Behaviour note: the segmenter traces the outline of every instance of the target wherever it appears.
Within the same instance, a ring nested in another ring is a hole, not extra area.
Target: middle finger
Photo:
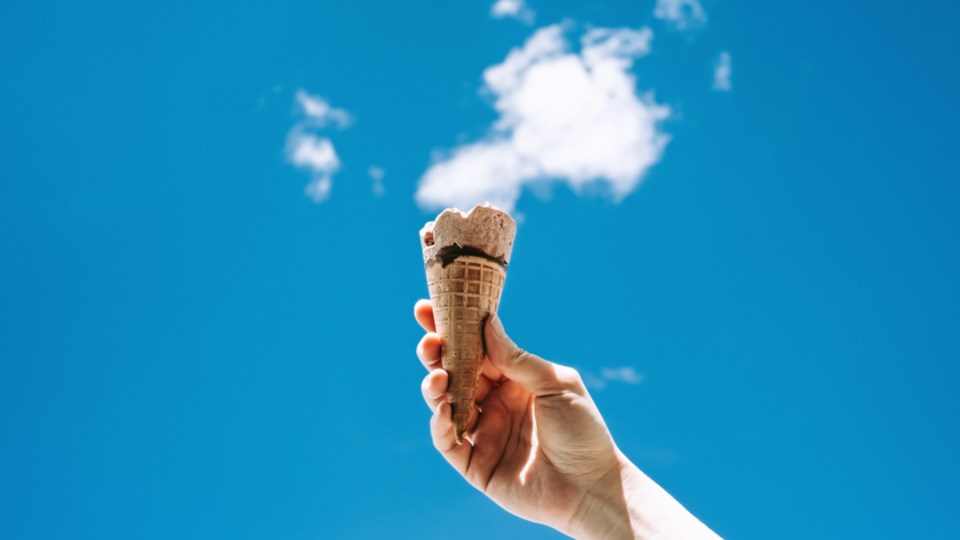
[[[421,386],[422,394],[425,402],[431,410],[435,410],[439,403],[447,400],[447,392],[449,377],[448,373],[442,369],[433,369],[423,380]],[[475,396],[475,401],[477,406],[481,406],[495,386],[491,381],[482,375],[479,380]]]
[[[438,334],[428,331],[420,341],[416,349],[418,358],[427,370],[433,370],[440,367],[440,362],[441,340]]]

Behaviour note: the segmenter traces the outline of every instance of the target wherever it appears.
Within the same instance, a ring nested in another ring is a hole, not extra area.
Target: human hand
[[[422,384],[423,397],[434,413],[430,425],[434,444],[447,461],[471,484],[505,509],[523,518],[545,524],[568,534],[574,534],[583,528],[580,514],[596,504],[593,492],[620,482],[623,461],[599,413],[576,370],[546,361],[519,348],[509,339],[495,314],[484,327],[486,353],[476,400],[479,411],[468,430],[467,443],[456,444],[450,406],[446,398],[448,375],[440,366],[440,337],[436,334],[432,307],[429,301],[421,300],[415,307],[415,317],[427,333],[418,344],[417,355],[429,371]]]
[[[429,372],[421,384],[423,396],[433,413],[429,426],[435,447],[466,480],[506,510],[524,519],[539,522],[576,538],[673,538],[689,540],[719,538],[641,471],[619,451],[576,370],[544,360],[517,347],[506,334],[498,317],[493,314],[483,327],[486,352],[476,398],[478,414],[473,415],[464,444],[456,444],[451,408],[446,397],[449,376],[440,366],[441,341],[436,331],[431,303],[423,299],[415,304],[415,317],[426,332],[417,348],[417,355]]]

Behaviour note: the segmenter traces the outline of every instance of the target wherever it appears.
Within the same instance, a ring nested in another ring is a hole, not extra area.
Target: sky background
[[[467,147],[509,137],[483,74],[541,28],[562,22],[574,57],[580,36],[592,28],[650,28],[649,48],[620,71],[635,86],[622,103],[669,107],[670,114],[649,126],[668,140],[657,158],[620,179],[577,186],[565,173],[514,173],[515,215],[522,218],[500,311],[511,337],[531,352],[582,370],[617,442],[629,457],[718,533],[729,538],[944,538],[957,536],[960,354],[960,168],[957,157],[960,34],[957,3],[842,2],[816,6],[801,2],[708,0],[683,6],[681,18],[651,0],[575,2],[532,1],[513,16],[494,17],[493,2],[274,2],[165,2],[163,8],[126,2],[3,2],[0,16],[0,538],[557,538],[558,534],[507,514],[462,481],[433,449],[419,386],[424,372],[413,351],[422,334],[412,317],[413,302],[427,294],[417,231],[437,210],[414,198],[426,173]],[[328,141],[336,156],[298,162],[294,155],[302,136]],[[344,114],[308,114],[297,92],[328,103]],[[726,57],[730,79],[714,80]]]

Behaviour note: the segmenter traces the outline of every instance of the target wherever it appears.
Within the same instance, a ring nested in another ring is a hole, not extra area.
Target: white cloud
[[[341,163],[330,138],[319,136],[316,131],[331,125],[343,130],[352,123],[352,116],[345,110],[333,107],[322,97],[310,94],[301,89],[296,92],[295,98],[305,118],[296,124],[287,135],[286,156],[290,163],[311,173],[312,179],[305,189],[305,193],[315,202],[322,202],[329,197],[333,187],[332,177],[340,169]]]
[[[373,188],[372,188],[374,195],[380,196],[385,193],[385,188],[382,181],[385,175],[384,169],[375,165],[371,165],[368,169],[368,173],[373,181]]]
[[[624,367],[602,368],[599,375],[586,370],[582,371],[582,377],[586,385],[591,388],[598,390],[602,390],[610,383],[614,382],[635,385],[641,383],[646,378],[645,374],[638,372],[632,366],[622,366]]]
[[[671,24],[674,28],[681,30],[697,28],[706,23],[707,17],[699,1],[700,0],[657,0],[654,12],[654,16],[664,20]]]
[[[491,7],[490,13],[493,18],[504,18],[508,17],[517,19],[527,24],[532,24],[536,14],[526,5],[525,0],[497,0]]]
[[[635,59],[649,52],[652,33],[649,29],[592,29],[582,36],[580,53],[571,52],[561,24],[540,28],[522,47],[512,50],[502,63],[491,66],[484,71],[485,89],[492,94],[499,117],[485,139],[455,148],[435,162],[421,177],[415,200],[426,209],[450,206],[465,208],[487,201],[511,211],[525,185],[555,180],[566,182],[578,194],[594,184],[607,189],[616,201],[621,199],[637,187],[647,170],[658,161],[669,138],[659,130],[659,122],[669,116],[669,108],[656,104],[651,95],[638,95],[631,69]]]
[[[329,138],[321,138],[311,134],[297,133],[291,138],[291,145],[289,149],[290,160],[294,165],[307,168],[318,173],[330,174],[339,169],[340,161]]]
[[[316,202],[321,202],[328,198],[332,187],[332,175],[340,169],[340,162],[332,143],[328,138],[319,137],[313,134],[303,132],[297,127],[288,135],[287,154],[289,161],[295,166],[309,170],[313,177],[311,182],[305,189],[306,194]]]
[[[603,368],[601,371],[601,376],[605,379],[611,381],[617,381],[629,384],[637,384],[643,381],[645,375],[636,371],[633,367],[627,366],[622,367],[610,368]]]
[[[635,58],[646,55],[650,52],[650,45],[653,35],[649,28],[637,30],[625,29],[594,28],[587,32],[581,39],[582,50],[581,54],[586,65],[591,68],[599,66],[606,61],[618,62],[622,70],[629,68]]]
[[[332,188],[332,180],[330,176],[317,176],[305,187],[305,194],[309,196],[314,202],[319,203],[324,201],[328,198]]]
[[[296,96],[296,100],[301,107],[302,111],[308,119],[310,124],[321,128],[332,124],[340,129],[344,129],[350,125],[353,120],[351,115],[345,110],[333,107],[323,98],[319,96],[309,94],[302,89],[297,91]]]
[[[724,51],[719,54],[714,66],[714,72],[713,89],[719,91],[730,91],[732,87],[731,77],[732,73],[731,57],[728,51]]]

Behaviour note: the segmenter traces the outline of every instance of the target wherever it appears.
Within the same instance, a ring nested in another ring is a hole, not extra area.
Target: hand
[[[618,452],[598,410],[589,396],[579,375],[574,369],[554,364],[521,350],[507,336],[498,318],[493,315],[484,329],[487,354],[477,395],[477,405],[481,411],[467,437],[470,444],[456,445],[450,405],[446,402],[448,375],[440,366],[440,338],[436,333],[431,303],[425,300],[416,303],[415,316],[426,332],[417,349],[419,358],[430,372],[422,382],[423,396],[434,414],[431,420],[431,434],[436,447],[451,465],[473,485],[505,509],[525,519],[543,523],[565,532],[573,529],[572,521],[587,492],[612,475],[620,478]]]
[[[509,339],[497,315],[491,316],[484,328],[486,352],[476,400],[479,411],[468,431],[466,443],[456,444],[451,408],[446,399],[448,375],[440,366],[440,337],[436,334],[432,306],[428,300],[420,300],[415,307],[415,317],[427,333],[417,347],[417,355],[429,372],[422,382],[422,395],[433,413],[430,424],[433,443],[440,453],[466,480],[506,510],[528,520],[548,525],[566,534],[580,538],[646,538],[656,536],[682,538],[716,537],[620,453],[576,370],[546,361],[519,348]]]

